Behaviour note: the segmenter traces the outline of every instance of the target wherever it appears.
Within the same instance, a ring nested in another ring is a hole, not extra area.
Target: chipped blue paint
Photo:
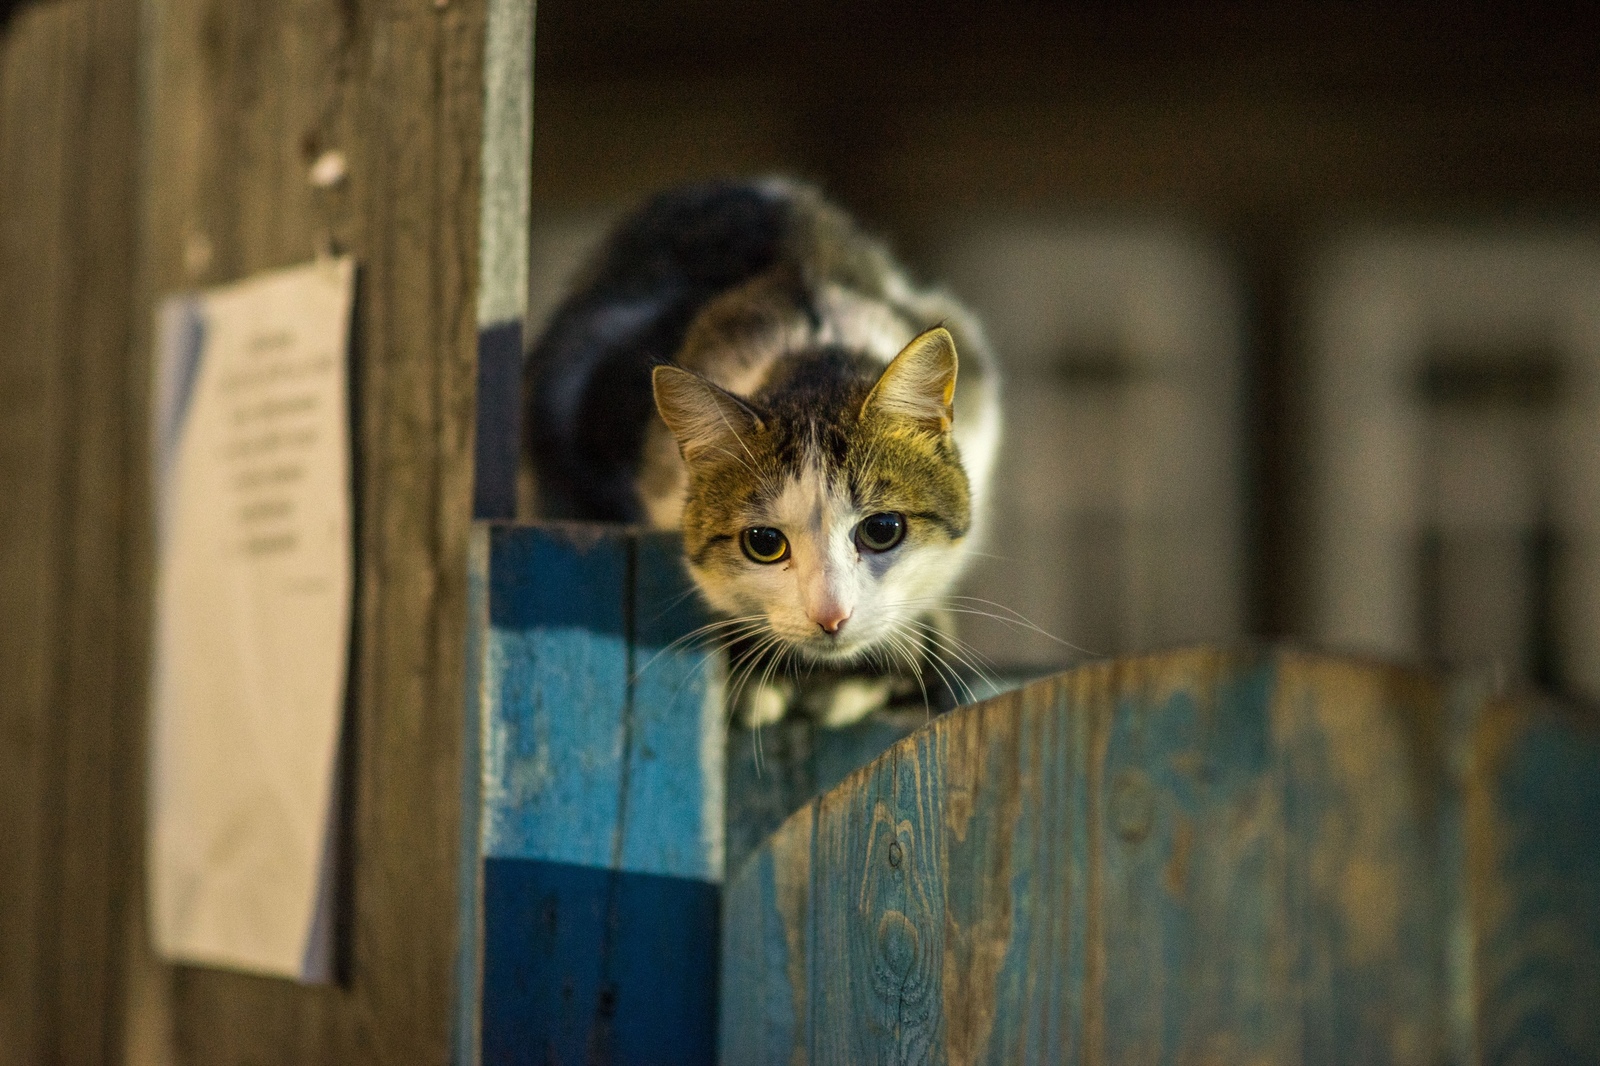
[[[469,745],[472,782],[463,795],[476,809],[466,823],[463,903],[457,1054],[461,1062],[617,1061],[707,1062],[714,1042],[718,886],[723,875],[723,734],[718,667],[699,651],[672,642],[702,621],[675,539],[621,527],[483,524],[476,529],[470,586],[481,595],[472,617]]]
[[[582,865],[609,866],[621,807],[628,648],[623,639],[565,627],[522,631],[491,631],[486,672],[492,679],[483,724],[483,805],[485,813],[483,848],[484,856],[533,858]]]
[[[720,660],[705,653],[699,642],[679,640],[708,621],[682,562],[681,541],[674,535],[641,532],[635,539],[633,622],[633,709],[629,741],[631,746],[627,801],[629,813],[618,859],[620,869],[720,882],[723,876],[724,834],[725,735]]]
[[[724,1062],[960,1061],[1037,1064],[1110,1061],[1367,1063],[1442,1062],[1600,1062],[1600,732],[1593,720],[1530,700],[1490,701],[1482,688],[1394,669],[1283,651],[1186,654],[1087,669],[951,715],[907,740],[780,829],[727,883],[722,1043]]]

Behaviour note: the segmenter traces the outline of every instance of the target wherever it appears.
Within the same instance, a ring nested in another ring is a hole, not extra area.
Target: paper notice
[[[338,753],[348,657],[352,585],[351,506],[347,373],[354,267],[349,259],[330,259],[167,302],[161,308],[158,339],[156,453],[158,550],[148,871],[156,948],[168,959],[224,966],[312,981],[329,980]]]

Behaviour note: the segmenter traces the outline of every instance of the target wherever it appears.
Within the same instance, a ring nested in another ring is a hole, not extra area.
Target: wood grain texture
[[[119,923],[126,903],[120,873],[127,860],[124,802],[139,770],[120,758],[139,738],[137,671],[128,670],[127,650],[143,614],[126,578],[130,522],[140,503],[139,470],[127,446],[142,431],[126,401],[137,374],[130,357],[130,277],[134,271],[135,4],[116,0],[31,4],[13,15],[0,41],[0,342],[0,655],[0,924],[0,1063],[100,1062],[120,1055]]]
[[[849,727],[827,729],[799,715],[756,730],[736,726],[729,731],[727,753],[726,870],[732,875],[784,820],[930,720],[926,710],[896,710],[876,713]]]
[[[1465,799],[1467,927],[1472,951],[1472,1052],[1477,1062],[1593,1062],[1600,1054],[1600,840],[1600,733],[1593,718],[1553,706],[1496,702],[1489,707],[1472,741]]]
[[[464,952],[458,979],[460,1061],[707,1063],[715,1054],[719,888],[726,863],[749,851],[786,816],[926,720],[924,713],[882,716],[847,730],[824,730],[799,721],[766,730],[766,749],[757,762],[757,735],[741,730],[728,738],[723,697],[726,663],[696,638],[707,619],[684,567],[679,536],[609,525],[478,523],[473,535],[466,799],[478,812],[464,828],[461,921]]]
[[[1396,669],[1285,652],[1228,654],[1197,652],[1090,666],[947,715],[901,742],[785,824],[726,886],[722,1057],[736,1063],[1435,1063],[1441,1061],[1589,1061],[1600,1055],[1591,1008],[1600,943],[1595,914],[1598,738],[1515,705],[1478,719],[1483,700],[1457,685]],[[1463,1054],[1458,989],[1478,989],[1465,1020],[1485,1054]],[[1464,932],[1478,948],[1467,958],[1453,948]],[[1471,869],[1470,893],[1453,891]]]
[[[338,930],[342,982],[322,989],[196,968],[167,968],[149,958],[141,932],[130,937],[133,1045],[151,1062],[437,1063],[447,1061],[454,934],[467,547],[471,504],[477,242],[484,5],[478,0],[433,3],[158,0],[145,6],[141,47],[146,78],[139,300],[145,315],[162,293],[301,262],[328,246],[353,253],[360,265],[353,370],[358,586],[343,804],[348,859]],[[345,154],[349,177],[324,189],[307,180],[310,164],[331,149]]]
[[[457,998],[460,1061],[467,1063],[617,1062],[702,1063],[714,1058],[719,884],[722,880],[725,727],[721,709],[723,665],[689,640],[705,620],[684,567],[679,538],[627,527],[554,523],[534,526],[480,523],[474,532],[469,678],[468,775],[479,783],[463,843],[462,959]]]

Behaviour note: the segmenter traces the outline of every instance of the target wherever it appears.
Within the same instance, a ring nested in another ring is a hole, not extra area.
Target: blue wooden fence
[[[725,1063],[1352,1063],[1600,1063],[1600,738],[1594,721],[1533,701],[1488,699],[1480,688],[1390,668],[1287,652],[1235,654],[1197,652],[1089,666],[939,718],[790,819],[727,884],[725,903],[721,1052]]]
[[[1591,719],[1534,701],[1496,700],[1471,683],[1294,652],[1187,653],[1087,666],[938,718],[894,713],[839,732],[788,721],[755,737],[724,727],[721,664],[675,641],[703,622],[671,536],[616,527],[480,525],[473,543],[457,1057],[463,1063],[1324,1063],[1600,1062],[1600,738]]]
[[[720,892],[726,858],[747,855],[790,813],[919,725],[926,715],[888,715],[844,731],[819,731],[800,721],[764,730],[758,755],[755,736],[727,728],[722,699],[723,664],[692,642],[677,642],[706,621],[684,571],[677,536],[627,528],[573,524],[478,523],[471,550],[468,696],[456,1054],[461,1063],[707,1063],[715,1060]]]

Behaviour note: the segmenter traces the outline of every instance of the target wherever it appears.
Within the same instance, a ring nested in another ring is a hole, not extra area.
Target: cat
[[[701,596],[723,619],[713,633],[734,644],[735,666],[795,662],[832,680],[800,691],[782,670],[764,669],[737,709],[747,724],[767,724],[799,705],[828,725],[849,724],[883,703],[899,685],[960,647],[935,613],[972,554],[984,521],[1001,428],[997,367],[977,319],[947,293],[915,286],[885,248],[811,186],[785,179],[704,182],[662,192],[616,226],[558,308],[531,353],[526,402],[527,443],[542,517],[639,523],[682,531],[686,563]],[[863,677],[855,668],[872,662],[889,669]]]

